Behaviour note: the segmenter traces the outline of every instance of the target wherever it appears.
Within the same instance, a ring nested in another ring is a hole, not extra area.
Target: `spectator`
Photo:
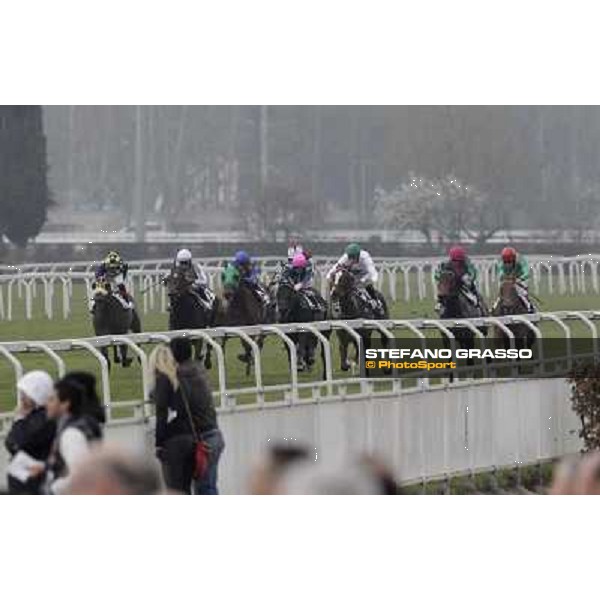
[[[360,462],[353,462],[334,465],[329,465],[321,463],[305,463],[296,465],[290,468],[288,472],[282,479],[280,487],[281,493],[291,495],[381,495],[383,491],[380,481],[371,468]]]
[[[149,495],[160,494],[162,490],[160,475],[153,461],[141,454],[131,453],[115,447],[98,446],[88,456],[75,466],[66,492],[75,495]]]
[[[573,457],[569,457],[560,462],[556,470],[550,492],[553,495],[600,495],[600,452],[591,452],[580,459]]]
[[[380,493],[384,495],[397,495],[401,494],[401,489],[393,474],[387,465],[377,457],[372,455],[363,455],[361,458],[360,463],[370,470],[375,477],[380,487]]]
[[[189,339],[179,338],[171,341],[170,347],[159,345],[153,352],[150,358],[151,372],[154,379],[153,386],[153,397],[156,407],[156,432],[155,439],[157,456],[161,462],[167,487],[185,494],[190,494],[193,479],[196,438],[205,443],[209,452],[208,467],[202,479],[193,481],[195,494],[218,494],[217,483],[219,458],[224,448],[223,437],[218,427],[216,413],[211,392],[207,383],[205,372],[199,363],[192,361],[192,347]]]
[[[250,477],[249,488],[251,494],[260,495],[264,495],[279,494],[281,480],[291,467],[311,460],[309,450],[304,446],[298,444],[282,443],[269,444],[267,455],[253,470]]]
[[[84,387],[86,400],[82,417],[94,431],[98,439],[103,437],[102,427],[105,423],[106,419],[105,410],[97,393],[97,385],[96,378],[93,374],[83,371],[73,371],[69,373],[69,378],[79,383]]]
[[[80,373],[68,374],[55,384],[55,395],[48,401],[46,409],[49,418],[57,422],[57,434],[46,467],[46,492],[55,494],[64,493],[69,483],[69,479],[75,466],[89,455],[90,449],[93,443],[100,440],[102,436],[101,424],[97,420],[98,415],[96,409],[91,408],[95,405],[95,378],[91,375],[85,377],[83,381]],[[93,394],[89,395],[92,387],[94,390]]]
[[[6,437],[5,446],[12,458],[19,452],[23,452],[33,459],[45,462],[48,458],[56,431],[56,424],[47,418],[45,406],[53,394],[54,390],[52,378],[45,371],[30,371],[21,378],[16,385],[19,395],[16,418]],[[43,478],[39,476],[30,478],[23,482],[8,474],[8,491],[12,494],[41,494]]]

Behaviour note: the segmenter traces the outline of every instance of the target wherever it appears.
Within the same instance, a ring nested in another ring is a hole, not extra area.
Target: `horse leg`
[[[206,354],[204,360],[204,365],[207,370],[210,370],[212,367],[212,361],[211,356],[212,348],[210,344],[207,344],[207,349]]]
[[[341,370],[345,372],[350,369],[350,365],[348,359],[348,349],[349,341],[348,334],[344,331],[338,331],[338,336],[340,348]]]
[[[201,339],[194,341],[194,351],[195,357],[194,357],[196,361],[202,361],[202,355],[203,341]]]
[[[381,337],[381,342],[382,346],[384,349],[388,349],[390,341],[386,335],[382,334]],[[383,370],[384,375],[389,376],[392,372],[392,368],[388,367]],[[367,347],[369,346],[365,346],[365,350]],[[367,373],[368,375],[368,371],[367,369]]]
[[[118,364],[121,363],[121,357],[118,346],[113,346],[113,348],[114,362]]]
[[[310,369],[314,366],[315,360],[315,351],[317,343],[317,339],[315,335],[311,333],[306,333],[306,360],[308,368]]]
[[[237,356],[238,360],[246,364],[246,376],[250,376],[250,370],[253,363],[253,355],[251,347],[248,343],[241,339],[241,341],[243,348],[243,352]],[[263,345],[261,344],[259,348]]]
[[[132,310],[132,318],[131,329],[132,333],[141,333],[142,331],[141,321],[138,313],[136,309],[134,307]]]
[[[297,347],[298,349],[298,371],[305,371],[310,368],[309,359],[308,339],[307,338],[309,334],[305,333],[301,333],[298,337]]]
[[[321,348],[322,372],[322,380],[326,380],[327,376],[326,365],[326,349],[324,343],[320,343]],[[326,338],[329,342],[331,335],[331,331],[327,331],[322,333]]]
[[[102,355],[105,359],[106,360],[109,371],[111,370],[111,366],[112,364],[110,360],[110,356],[109,351],[107,347],[101,347],[100,351]]]
[[[122,366],[126,368],[130,366],[132,364],[133,360],[134,359],[129,358],[128,355],[128,347],[125,345],[120,345],[120,348]]]

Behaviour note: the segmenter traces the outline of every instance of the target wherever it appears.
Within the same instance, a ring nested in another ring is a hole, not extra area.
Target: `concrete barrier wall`
[[[315,448],[315,460],[334,460],[360,452],[374,452],[383,458],[403,481],[431,479],[469,470],[505,467],[547,459],[577,451],[581,447],[577,435],[578,422],[570,407],[568,383],[563,379],[493,381],[386,396],[365,396],[350,400],[338,398],[278,407],[239,407],[220,413],[220,423],[227,445],[221,464],[220,483],[222,493],[245,493],[250,468],[269,443],[285,439],[296,439]],[[115,421],[107,429],[107,438],[128,445],[152,449],[152,425],[141,421]],[[3,446],[0,452],[0,470],[4,472],[7,457]]]

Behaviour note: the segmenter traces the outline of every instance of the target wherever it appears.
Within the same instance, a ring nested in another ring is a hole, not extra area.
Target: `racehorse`
[[[279,277],[277,281],[273,282],[269,287],[275,298],[277,322],[282,323],[304,323],[316,321],[324,321],[327,317],[327,304],[323,297],[315,290],[311,288],[300,290],[295,290],[293,281],[286,277]],[[292,333],[288,336],[293,340],[297,348],[298,370],[302,371],[311,369],[315,361],[314,354],[318,341],[315,335],[309,332]]]
[[[166,280],[169,299],[169,330],[203,329],[215,326],[220,301],[211,290],[205,287],[206,301],[192,288],[192,283],[179,270],[175,270]],[[199,339],[194,341],[195,355],[196,360],[202,360],[203,341]],[[206,369],[211,369],[211,346],[207,344],[207,350],[204,359]]]
[[[243,280],[234,265],[228,263],[221,273],[222,295],[217,321],[217,325],[236,326],[249,326],[274,322],[272,307],[268,293],[261,287],[258,292],[263,296],[264,301],[260,299],[248,283]],[[249,375],[251,365],[253,361],[252,348],[242,339],[243,352],[237,358],[246,364],[246,374]],[[263,344],[263,336],[259,336],[256,341],[261,349]]]
[[[358,283],[356,275],[350,270],[342,267],[335,273],[330,296],[330,317],[337,320],[366,319],[385,319],[389,318],[387,305],[382,295],[378,293],[378,300],[374,301],[368,291]],[[341,369],[347,372],[350,368],[350,363],[348,359],[348,348],[351,344],[355,347],[357,361],[360,359],[359,350],[356,342],[347,331],[340,329],[337,333],[340,346]],[[372,330],[364,328],[357,331],[362,341],[363,349],[369,346]],[[385,336],[382,340],[382,344],[387,347],[388,340]]]
[[[437,287],[437,293],[440,303],[439,315],[441,319],[453,319],[481,317],[487,315],[487,309],[483,302],[471,297],[462,288],[453,270],[446,268],[440,274]],[[449,328],[459,345],[465,349],[473,349],[475,345],[475,333],[466,327],[454,326]],[[487,335],[487,326],[477,327],[483,335]],[[450,340],[443,336],[445,344],[449,344]],[[474,362],[470,358],[469,363]]]
[[[492,314],[495,316],[503,316],[527,314],[528,310],[518,293],[517,288],[517,279],[513,276],[507,276],[502,279],[500,284],[498,297],[493,307]],[[524,348],[530,349],[533,345],[535,340],[535,335],[533,331],[523,323],[515,323],[506,325],[513,335],[515,339],[515,348],[519,349]],[[498,337],[503,340],[504,347],[508,349],[510,346],[510,341],[508,335],[499,328],[495,328],[498,330]]]
[[[110,284],[102,280],[95,283],[93,298],[94,302],[92,317],[95,336],[114,335],[124,335],[133,330],[136,334],[141,330],[139,319],[135,314],[133,308],[125,306],[112,290]],[[127,345],[120,345],[114,348],[114,363],[121,363],[124,368],[130,366],[132,359],[127,356]],[[108,349],[104,346],[101,351],[110,366]]]

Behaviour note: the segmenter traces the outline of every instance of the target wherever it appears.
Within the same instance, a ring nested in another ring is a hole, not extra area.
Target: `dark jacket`
[[[157,373],[155,390],[153,396],[156,407],[156,447],[161,448],[171,438],[181,435],[193,435],[188,413],[182,398],[182,386],[185,391],[197,433],[201,435],[218,427],[215,407],[204,369],[197,362],[189,361],[179,366],[178,371],[179,388],[175,391],[168,377],[161,373]]]
[[[5,447],[12,456],[21,450],[38,460],[44,461],[48,458],[56,430],[56,424],[48,419],[46,413],[45,408],[39,407],[32,411],[25,417],[14,422],[5,440]]]
[[[14,422],[5,440],[5,446],[11,456],[23,450],[33,458],[42,461],[46,461],[50,453],[56,432],[56,424],[48,419],[44,407],[38,407],[32,411],[25,417]],[[41,479],[31,479],[23,483],[9,476],[8,481],[10,494],[35,494],[40,492],[41,484]]]

